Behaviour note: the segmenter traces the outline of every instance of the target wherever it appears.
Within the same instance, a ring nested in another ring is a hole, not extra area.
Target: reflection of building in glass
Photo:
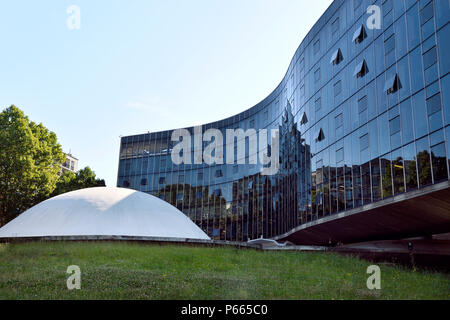
[[[244,240],[261,236],[271,237],[283,234],[294,228],[341,213],[352,213],[359,209],[366,210],[366,205],[384,202],[402,195],[409,195],[449,181],[448,171],[450,150],[450,63],[448,58],[450,31],[450,9],[447,1],[378,1],[382,11],[382,30],[371,30],[365,26],[367,6],[373,1],[335,0],[298,48],[283,80],[268,97],[255,106],[235,116],[202,126],[203,132],[210,128],[220,129],[224,135],[226,129],[280,129],[280,170],[275,176],[260,176],[260,165],[173,165],[170,156],[170,131],[122,137],[117,185],[154,194],[177,206],[209,235],[215,239]]]

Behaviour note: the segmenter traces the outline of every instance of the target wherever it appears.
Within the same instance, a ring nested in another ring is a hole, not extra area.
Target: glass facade
[[[117,185],[153,194],[179,208],[210,236],[214,239],[244,241],[262,236],[266,238],[282,234],[304,223],[417,189],[449,179],[450,131],[450,9],[448,0],[335,0],[299,46],[283,80],[269,96],[257,105],[235,116],[202,126],[203,133],[210,128],[220,129],[225,137],[225,129],[278,129],[280,134],[280,169],[276,175],[264,176],[260,174],[261,165],[247,164],[252,156],[246,147],[245,164],[225,164],[221,165],[191,164],[172,164],[170,153],[174,143],[170,141],[172,131],[157,132],[132,136],[122,137]],[[366,8],[373,4],[381,8],[381,29],[370,29],[366,22],[370,17]],[[186,128],[193,134],[193,128]]]

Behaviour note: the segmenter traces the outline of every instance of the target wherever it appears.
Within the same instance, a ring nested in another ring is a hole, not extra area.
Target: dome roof
[[[168,203],[158,198],[148,194],[130,189],[110,187],[95,187],[70,192],[48,199],[29,209],[7,224],[0,229],[0,238],[19,237],[68,236],[118,236],[205,239],[210,239],[207,235],[183,213]]]

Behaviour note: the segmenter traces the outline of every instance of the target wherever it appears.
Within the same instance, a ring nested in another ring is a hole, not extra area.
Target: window
[[[416,3],[415,5],[410,8],[410,10],[408,10],[406,15],[407,17],[408,38],[409,48],[414,48],[419,44],[420,40],[419,19],[417,12],[417,8],[418,4]]]
[[[301,119],[300,124],[303,125],[307,123],[308,121],[307,117],[306,112],[304,112]]]
[[[249,124],[249,128],[255,128],[255,122],[253,118],[252,120],[250,120]]]
[[[413,96],[412,100],[414,120],[414,124],[415,134],[416,138],[419,138],[428,133],[427,121],[423,120],[427,118],[427,112],[425,107],[424,109],[425,101],[425,94],[424,90],[420,91],[420,92]]]
[[[354,71],[354,76],[358,77],[356,78],[363,77],[368,71],[367,65],[365,60],[364,60],[357,64],[357,65]]]
[[[442,180],[446,180],[448,178],[447,173],[446,156],[445,151],[445,147],[444,143],[441,143],[431,148],[431,158],[433,169],[433,173],[434,181],[435,183]]]
[[[403,147],[403,151],[405,166],[405,173],[406,187],[408,191],[417,188],[417,174],[416,169],[415,152],[415,148],[414,143],[410,143],[410,144]]]
[[[332,29],[332,33],[333,35],[339,31],[339,17],[337,17],[333,22],[331,27]]]
[[[239,170],[239,169],[238,165],[234,165],[233,168],[233,174],[237,174]]]
[[[144,159],[142,165],[142,170],[144,173],[147,172],[148,166],[148,159]]]
[[[221,189],[217,189],[215,190],[214,191],[214,196],[217,196],[218,197],[222,195]]]
[[[343,59],[343,57],[340,49],[339,48],[335,51],[334,51],[331,57],[330,63],[334,65],[336,65],[340,63]]]
[[[392,0],[386,0],[383,4],[383,15],[386,16],[391,10],[392,12],[393,6]]]
[[[159,180],[159,184],[165,184],[165,177],[160,177]]]
[[[177,199],[178,201],[182,201],[184,197],[184,193],[180,192],[182,193],[178,193],[177,195]]]
[[[366,36],[365,28],[362,24],[355,32],[352,39],[354,43],[359,43],[363,41]]]
[[[342,83],[340,79],[339,81],[337,81],[334,85],[334,95],[335,97],[341,93],[342,89]]]
[[[424,186],[432,183],[432,178],[430,160],[428,137],[424,137],[416,142],[416,157],[418,173],[419,181],[419,186]]]
[[[390,121],[390,134],[393,135],[399,132],[400,130],[400,116],[398,116],[391,120]]]
[[[433,65],[437,62],[436,47],[434,47],[428,51],[423,55],[424,67],[425,70],[432,66]]]
[[[320,51],[320,39],[318,39],[313,45],[314,56],[315,55]]]
[[[315,100],[315,110],[316,112],[320,111],[321,107],[321,99],[319,96],[319,98]]]
[[[129,181],[125,180],[123,182],[123,187],[128,188],[130,185]]]
[[[433,6],[431,1],[421,12],[420,14],[421,20],[421,25],[423,25],[424,24],[434,16],[433,10]]]
[[[369,146],[369,136],[370,135],[366,134],[360,137],[360,151],[362,151],[366,150]]]
[[[395,35],[392,35],[391,37],[386,40],[385,39],[384,45],[385,51],[385,55],[387,55],[392,51],[395,49]]]
[[[267,121],[268,119],[268,113],[267,109],[264,113],[263,119],[265,120],[263,121]]]
[[[222,170],[218,169],[220,170],[216,170],[215,175],[216,178],[222,177],[223,175]]]
[[[160,162],[160,167],[163,169],[165,169],[166,165],[166,159],[161,159]]]
[[[394,194],[396,194],[401,193],[405,191],[404,178],[404,162],[402,157],[402,153],[401,149],[397,149],[396,151],[392,152],[391,156],[392,162],[392,170],[393,180]]]
[[[441,97],[439,93],[426,100],[428,117],[429,121],[429,132],[432,132],[442,127],[443,122],[442,124],[441,103]]]
[[[358,100],[358,109],[359,113],[360,113],[366,110],[367,108],[368,103],[367,98],[367,96],[366,96],[362,97],[362,98]]]
[[[336,130],[343,126],[343,115],[342,113],[338,115],[335,118],[335,124]]]
[[[314,78],[315,82],[318,82],[320,79],[320,68],[318,68],[314,73]]]
[[[411,106],[411,102],[408,98],[408,100],[402,102],[400,106],[401,113],[402,134],[403,144],[411,142],[414,138],[413,127],[413,123]]]
[[[147,179],[146,178],[142,178],[140,183],[142,186],[146,186],[147,184]]]
[[[184,175],[179,175],[178,178],[178,183],[182,184],[183,182],[184,184]]]
[[[196,194],[196,199],[201,199],[203,196],[203,192],[202,191],[198,191]]]
[[[428,116],[430,116],[435,113],[441,110],[441,99],[440,94],[437,94],[427,100],[427,106]]]
[[[319,142],[324,140],[325,138],[325,136],[321,127],[320,129],[316,136],[316,142]]]
[[[338,163],[342,161],[343,161],[344,157],[344,155],[343,148],[341,148],[337,150],[336,153],[336,162]]]
[[[323,166],[323,161],[321,160],[317,160],[316,163],[316,169],[321,169]]]
[[[200,181],[204,180],[203,179],[203,172],[198,172],[197,176],[197,180]]]
[[[387,81],[385,85],[384,91],[388,94],[394,93],[395,92],[401,88],[401,84],[397,74],[393,75],[395,76],[390,77]]]

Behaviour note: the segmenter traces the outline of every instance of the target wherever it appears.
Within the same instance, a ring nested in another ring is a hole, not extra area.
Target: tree
[[[11,106],[0,113],[0,225],[4,224],[23,211],[47,198],[53,191],[57,182],[60,165],[64,160],[64,156],[61,146],[57,141],[56,133],[50,131],[41,124],[37,124],[29,120],[21,110],[12,104]]]
[[[105,186],[105,180],[96,178],[96,174],[88,166],[83,169],[79,170],[76,174],[70,171],[65,171],[60,177],[56,184],[56,187],[52,195],[53,196],[72,191],[85,188],[94,187]]]

